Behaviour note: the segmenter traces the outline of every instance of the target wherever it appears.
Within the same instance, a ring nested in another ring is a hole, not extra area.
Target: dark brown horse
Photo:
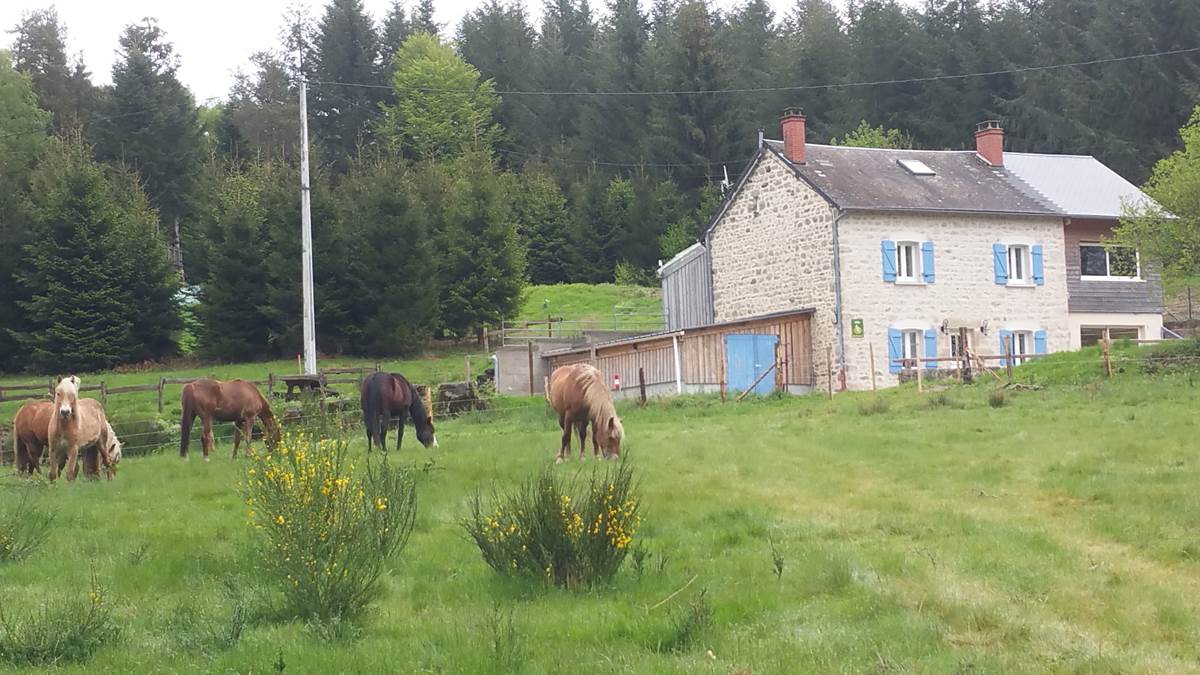
[[[22,406],[15,416],[13,424],[16,447],[16,467],[18,472],[31,474],[38,470],[43,453],[48,444],[48,428],[53,409],[53,402],[44,401],[33,401]]]
[[[212,426],[214,420],[234,423],[233,448],[233,457],[236,458],[242,436],[250,448],[255,418],[261,419],[266,431],[265,439],[268,444],[278,443],[280,432],[268,402],[252,383],[240,379],[223,382],[207,378],[193,381],[183,386],[180,454],[183,459],[187,458],[191,428],[196,416],[200,416],[203,427],[202,444],[204,458],[207,462],[214,445]]]
[[[367,434],[369,452],[375,443],[386,452],[386,434],[393,418],[398,418],[397,449],[401,448],[405,418],[411,416],[418,440],[426,447],[438,447],[432,420],[415,388],[402,375],[378,372],[367,377],[362,383],[360,401]]]

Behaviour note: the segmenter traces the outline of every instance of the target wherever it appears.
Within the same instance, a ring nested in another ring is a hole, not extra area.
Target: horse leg
[[[78,449],[75,445],[71,445],[68,450],[67,455],[66,480],[70,481],[74,481],[77,475],[78,469]]]
[[[569,416],[565,413],[560,413],[559,422],[563,432],[560,444],[560,449],[555,463],[561,463],[569,456],[571,439],[573,426]]]
[[[240,444],[241,438],[240,424],[235,422],[233,432],[233,452],[232,457],[236,460],[238,449]]]
[[[98,444],[85,450],[83,462],[85,477],[89,479],[98,479],[100,471],[100,450]]]
[[[212,452],[215,444],[213,434],[213,420],[211,416],[202,416],[203,431],[202,436],[203,455],[205,462],[210,461],[210,452]]]
[[[586,434],[588,423],[586,418],[576,424],[576,430],[580,440],[580,461],[585,461],[586,456],[585,452],[586,446]]]
[[[386,439],[391,420],[391,416],[390,412],[385,412],[384,414],[380,415],[378,423],[379,432],[378,441],[380,448],[383,452],[387,452]]]
[[[399,452],[402,446],[402,440],[404,433],[404,428],[407,416],[407,409],[402,409],[397,416],[398,421],[397,428],[397,433],[396,448]]]
[[[252,451],[252,434],[256,417],[250,416],[244,422],[244,428],[242,432],[246,445],[246,454],[249,455]]]

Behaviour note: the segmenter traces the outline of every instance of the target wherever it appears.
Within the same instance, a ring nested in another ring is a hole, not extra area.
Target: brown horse
[[[254,385],[244,380],[220,381],[206,378],[196,380],[184,385],[182,392],[182,406],[180,456],[186,461],[189,447],[191,427],[196,416],[200,416],[203,426],[202,443],[204,460],[208,461],[214,446],[212,426],[214,420],[234,423],[233,456],[236,459],[241,439],[245,438],[248,448],[250,447],[255,419],[261,419],[266,431],[265,439],[268,444],[278,443],[280,436],[280,431],[269,404]]]
[[[595,367],[584,362],[556,368],[551,377],[547,398],[551,406],[557,413],[562,432],[561,447],[557,457],[557,463],[569,458],[572,427],[577,431],[580,441],[580,461],[585,459],[586,430],[590,421],[592,428],[592,440],[594,455],[599,456],[602,448],[606,459],[619,456],[624,433],[622,424],[616,414],[614,406],[601,374]]]
[[[48,476],[52,482],[65,465],[67,479],[72,482],[77,476],[79,451],[85,450],[85,473],[90,476],[98,475],[100,465],[103,461],[110,469],[109,475],[111,479],[113,465],[106,456],[115,437],[111,432],[102,404],[93,399],[79,399],[78,392],[80,382],[77,377],[71,376],[61,380],[56,388],[47,433],[48,445],[50,449]]]
[[[13,422],[15,442],[16,466],[18,473],[31,474],[38,470],[44,450],[48,445],[48,430],[53,408],[52,401],[32,401],[22,406],[18,411]]]
[[[406,416],[411,416],[418,440],[427,448],[438,446],[432,420],[415,388],[402,375],[379,372],[369,375],[361,384],[360,403],[366,428],[369,453],[374,443],[386,452],[386,435],[393,418],[398,418],[397,449],[401,447]]]

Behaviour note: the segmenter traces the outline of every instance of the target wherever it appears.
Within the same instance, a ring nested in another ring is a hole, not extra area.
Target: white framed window
[[[1035,349],[1033,332],[1029,331],[1013,331],[1012,336],[1013,355],[1015,364],[1019,365],[1029,360],[1027,357],[1033,354]]]
[[[1140,280],[1140,257],[1136,249],[1128,247],[1106,245],[1099,243],[1080,243],[1080,264],[1081,278],[1085,280]]]
[[[897,281],[903,283],[918,283],[921,278],[921,252],[919,243],[908,241],[903,241],[896,244],[896,265]]]
[[[913,368],[920,367],[920,363],[916,360],[921,358],[920,347],[920,343],[924,332],[920,330],[901,330],[902,344],[902,357],[904,360],[903,368]]]
[[[1008,285],[1030,285],[1032,281],[1030,254],[1030,246],[1022,245],[1008,245]]]
[[[1086,347],[1098,344],[1106,339],[1110,341],[1125,340],[1136,340],[1141,339],[1142,328],[1138,326],[1080,326],[1080,340],[1081,346]]]

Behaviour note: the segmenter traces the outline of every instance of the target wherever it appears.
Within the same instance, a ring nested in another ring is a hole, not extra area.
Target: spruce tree
[[[527,268],[529,281],[534,284],[564,283],[571,278],[571,261],[568,239],[569,216],[565,197],[549,175],[541,170],[528,170],[513,179],[515,189],[511,191],[515,216],[519,226],[519,232],[527,258]]]
[[[401,0],[393,0],[384,21],[380,38],[380,60],[381,68],[379,80],[386,82],[390,77],[392,59],[404,41],[412,33],[412,26],[405,11],[404,4]]]
[[[56,10],[51,7],[33,11],[23,17],[13,30],[12,57],[15,69],[30,76],[34,90],[37,94],[39,107],[53,113],[53,125],[56,131],[77,128],[88,122],[87,115],[96,100],[92,85],[78,64],[73,68],[66,59],[65,27],[61,24]]]
[[[313,76],[321,83],[310,87],[310,113],[316,141],[324,148],[326,158],[339,174],[346,170],[361,147],[370,143],[378,105],[385,97],[381,89],[348,86],[334,83],[383,84],[379,66],[379,39],[361,0],[330,0],[319,23],[314,43]]]
[[[413,33],[424,33],[437,37],[440,31],[440,27],[435,20],[435,11],[433,0],[418,0],[416,7],[412,10],[411,22],[410,26]]]
[[[465,16],[459,26],[457,45],[461,58],[479,70],[482,77],[492,81],[497,89],[525,91],[536,89],[540,86],[536,78],[534,49],[535,35],[524,7],[517,3],[503,4],[498,0],[488,0],[481,7]],[[543,139],[543,131],[536,115],[536,102],[529,96],[514,95],[502,98],[495,112],[496,122],[506,131],[506,138],[500,147],[516,151],[506,156],[520,164],[529,151],[521,149],[537,147]]]

